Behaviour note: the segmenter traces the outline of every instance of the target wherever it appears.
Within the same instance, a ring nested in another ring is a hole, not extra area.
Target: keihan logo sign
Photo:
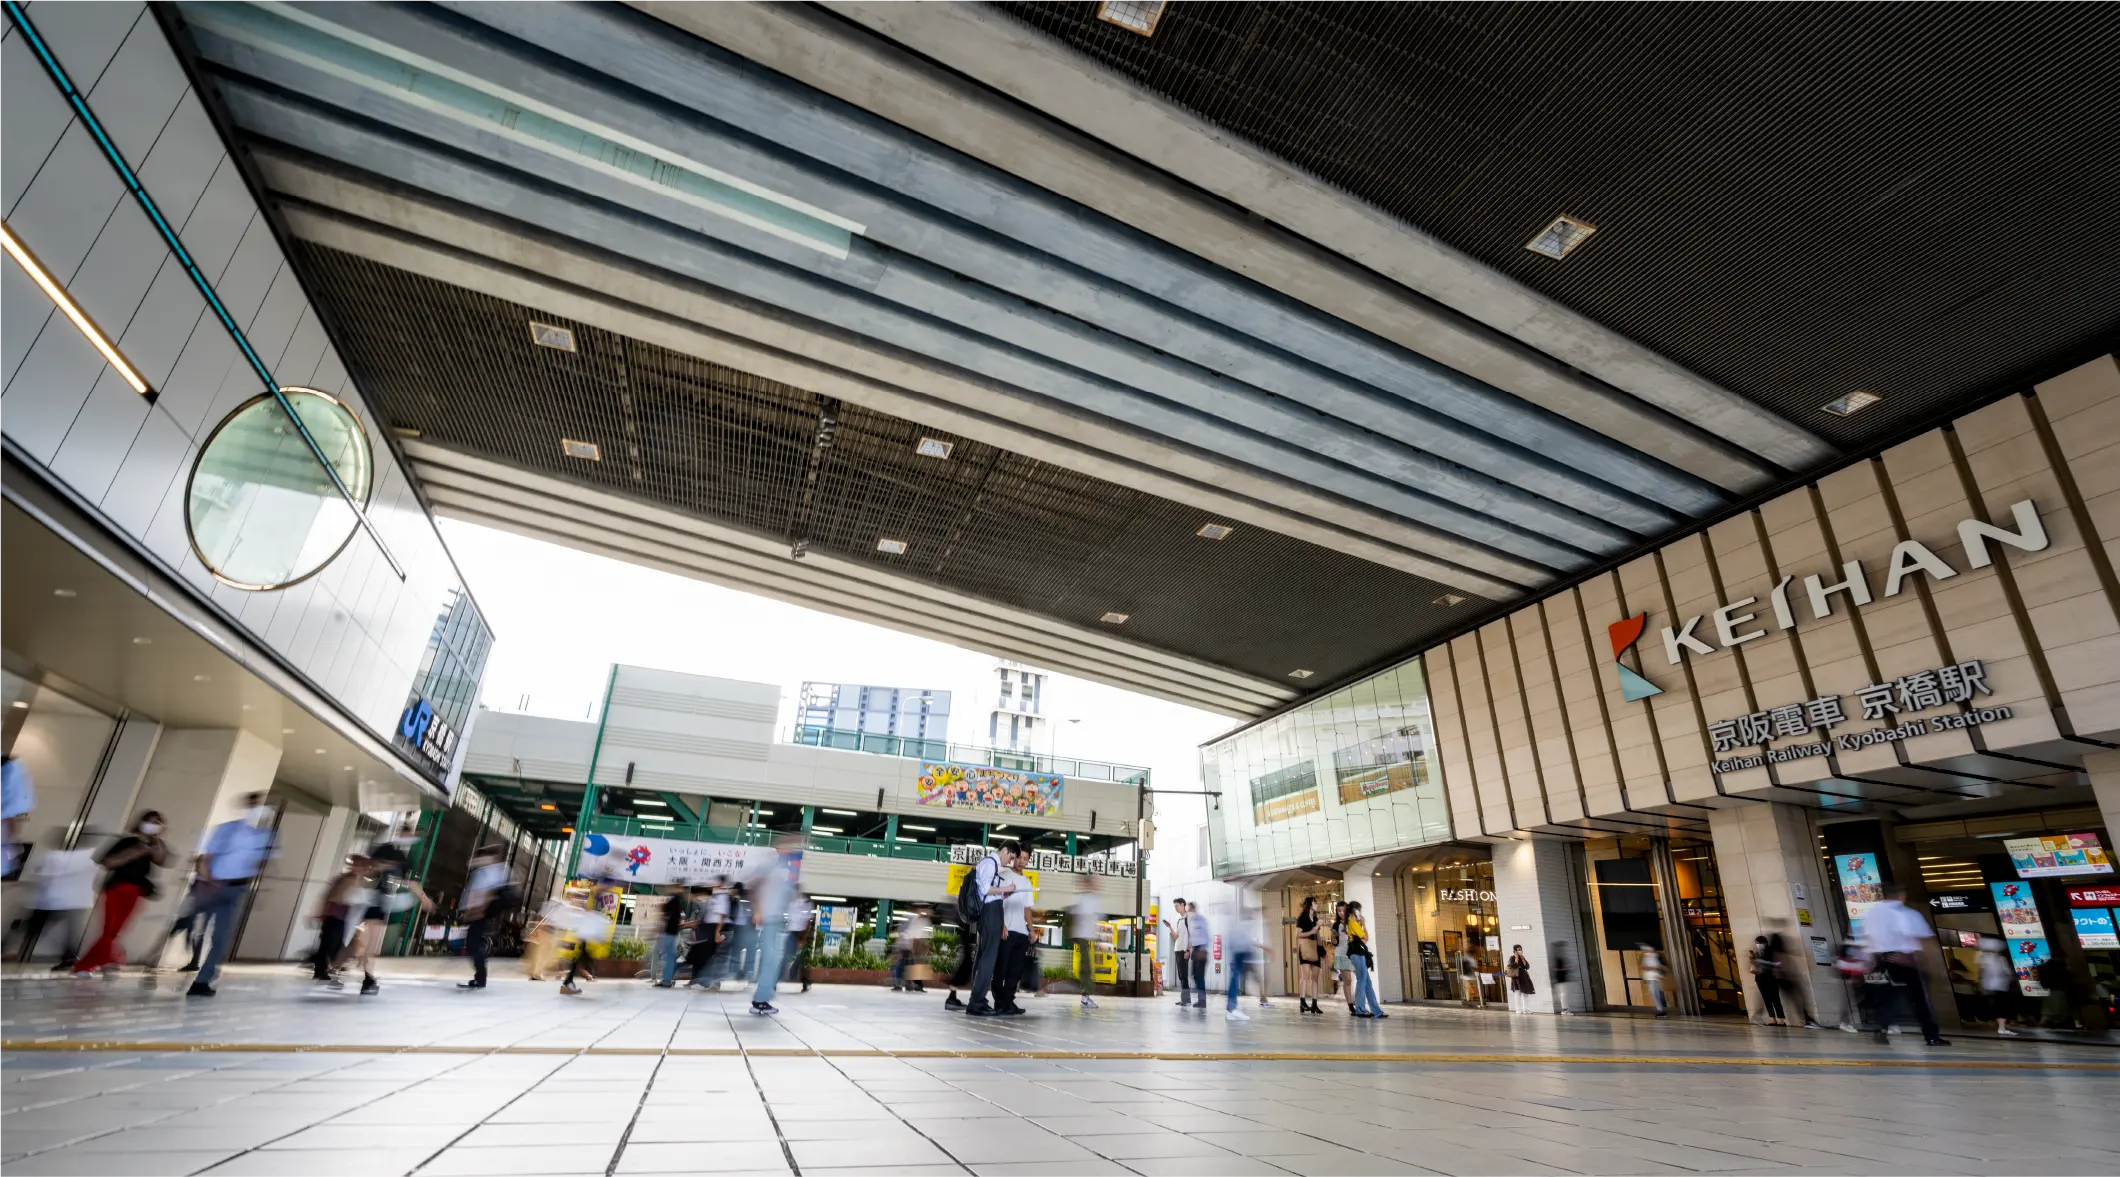
[[[1661,647],[1669,665],[1679,666],[1687,654],[1707,655],[1769,635],[1761,612],[1770,613],[1775,630],[1792,630],[1799,624],[1797,602],[1792,602],[1790,589],[1797,577],[1789,574],[1771,589],[1763,610],[1757,597],[1748,597],[1660,629]],[[1808,621],[1830,617],[1839,596],[1853,608],[1902,593],[1913,576],[1920,573],[1940,582],[1961,573],[1925,544],[1909,539],[1896,545],[1887,559],[1880,593],[1873,595],[1872,581],[1861,560],[1846,561],[1838,571],[1839,580],[1828,583],[1829,572],[1803,577],[1801,603],[1808,605]],[[2000,527],[1975,518],[1958,523],[1956,530],[1968,569],[1984,569],[1994,562],[1993,544],[2034,552],[2046,549],[2051,543],[2032,499],[2011,505],[2013,529]],[[1662,692],[1640,672],[1640,650],[1633,668],[1620,659],[1640,642],[1648,620],[1645,612],[1608,627],[1624,699],[1634,702]]]

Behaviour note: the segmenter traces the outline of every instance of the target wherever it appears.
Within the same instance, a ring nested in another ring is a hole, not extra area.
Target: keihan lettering
[[[1755,596],[1720,606],[1710,614],[1695,615],[1660,631],[1669,664],[1680,665],[1687,651],[1703,656],[1769,635]],[[2033,552],[2044,550],[2051,543],[2032,499],[2011,505],[2013,530],[1970,518],[1958,524],[1957,533],[1969,569],[1984,569],[1994,562],[1991,543]],[[1841,597],[1853,608],[1873,602],[1871,582],[1861,560],[1849,560],[1834,573],[1816,573],[1802,577],[1800,598],[1808,605],[1812,621],[1829,617]],[[1887,559],[1881,597],[1898,596],[1916,573],[1941,581],[1961,573],[1926,545],[1909,539],[1896,545]],[[1796,577],[1786,575],[1769,593],[1767,612],[1776,630],[1787,631],[1798,625],[1797,607],[1792,605],[1790,589]]]

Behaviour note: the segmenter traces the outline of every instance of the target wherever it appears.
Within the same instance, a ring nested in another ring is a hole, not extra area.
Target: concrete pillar
[[[1845,989],[1831,966],[1817,965],[1812,938],[1822,940],[1829,948],[1841,937],[1830,916],[1832,904],[1817,842],[1806,809],[1774,802],[1714,810],[1708,815],[1714,851],[1748,1009],[1757,1017],[1762,1001],[1748,966],[1753,939],[1768,930],[1779,931],[1788,943],[1795,962],[1792,979],[1822,1024],[1832,1025],[1849,1018]],[[1791,1019],[1801,1018],[1801,1010],[1785,1009]]]
[[[1536,991],[1531,1004],[1535,1013],[1588,1010],[1589,994],[1583,972],[1584,948],[1580,941],[1579,897],[1567,865],[1567,847],[1561,842],[1534,840],[1513,840],[1494,847],[1493,856],[1496,913],[1501,927],[1505,964],[1512,946],[1522,944],[1531,965]],[[1553,945],[1558,941],[1571,964],[1575,982],[1563,993],[1551,982]]]
[[[1373,981],[1380,1002],[1397,1002],[1405,999],[1403,981],[1402,922],[1406,914],[1400,910],[1395,876],[1385,869],[1386,857],[1376,857],[1357,861],[1344,869],[1343,896],[1348,902],[1361,902],[1373,957]]]
[[[165,837],[177,858],[163,876],[162,894],[133,918],[127,944],[148,950],[149,958],[131,957],[150,964],[187,890],[192,859],[213,825],[236,817],[245,794],[270,790],[282,753],[276,743],[239,729],[165,729],[149,762],[134,805],[162,811],[170,825]]]
[[[2096,801],[2101,812],[2105,829],[2114,840],[2120,840],[2120,752],[2102,752],[2085,756],[2085,769],[2089,776]],[[2108,856],[2114,852],[2114,847],[2108,846]]]
[[[158,722],[138,717],[131,717],[122,722],[112,741],[109,755],[83,815],[85,828],[107,832],[129,831],[139,811],[135,805],[163,729]]]

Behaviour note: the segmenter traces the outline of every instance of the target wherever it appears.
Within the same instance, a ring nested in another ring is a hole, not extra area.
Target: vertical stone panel
[[[1639,702],[1625,702],[1615,680],[1606,693],[1622,781],[1635,808],[1644,809],[1668,803],[1666,778],[1656,736],[1662,726],[1656,703],[1676,693],[1682,700],[1685,682],[1678,669],[1667,664],[1656,634],[1656,618],[1669,613],[1652,560],[1640,559],[1584,585],[1585,608],[1604,602],[1609,611],[1601,623],[1595,611],[1590,615],[1593,640],[1612,622],[1644,612],[1651,614],[1650,625],[1636,648],[1648,679],[1664,687],[1667,693]]]
[[[1575,822],[1584,816],[1578,777],[1554,672],[1548,625],[1544,608],[1529,608],[1514,613],[1507,621],[1514,644],[1543,796],[1544,811],[1549,822]]]
[[[1848,545],[1872,546],[1880,532],[1890,533],[1889,515],[1878,495],[1877,475],[1863,462],[1820,478],[1810,505],[1818,512],[1822,546],[1814,557],[1785,565],[1797,578],[1791,585],[1792,608],[1805,634],[1805,649],[1813,652],[1814,675],[1822,694],[1841,694],[1852,727],[1862,727],[1855,691],[1875,680],[1874,656],[1867,641],[1867,613],[1878,605],[1858,606],[1844,592],[1828,595],[1829,616],[1818,618],[1804,580],[1815,573],[1823,587],[1843,582],[1843,564],[1856,558]],[[1882,744],[1837,754],[1840,770],[1853,776],[1897,768],[1900,754],[1894,745]],[[1877,590],[1875,560],[1866,565],[1864,581],[1873,595]]]
[[[1669,667],[1667,693],[1652,698],[1665,767],[1673,794],[1680,801],[1701,801],[1719,795],[1709,764],[1709,751],[1699,699],[1742,688],[1738,661],[1726,650],[1708,655],[1685,653],[1683,667]],[[1670,543],[1659,553],[1661,588],[1668,591],[1666,623],[1675,626],[1692,616],[1712,613],[1718,602],[1705,542],[1698,533]],[[1652,660],[1669,663],[1658,637],[1659,651]],[[1701,628],[1713,623],[1704,617]],[[1692,698],[1685,687],[1692,682]],[[1650,628],[1660,628],[1654,617]]]
[[[1884,602],[1888,615],[1913,614],[1920,616],[1919,636],[1895,645],[1886,634],[1872,638],[1878,652],[1880,672],[1886,679],[1959,661],[1970,656],[1960,652],[1947,631],[1940,632],[1929,616],[1937,591],[1970,573],[1962,563],[1953,563],[1948,554],[1956,543],[1956,523],[1965,517],[1963,496],[1947,445],[1940,431],[1932,431],[1886,451],[1881,458],[1883,477],[1899,510],[1906,538],[1921,543],[1957,570],[1959,576],[1939,579],[1918,571],[1904,578],[1900,595]],[[1976,749],[1970,732],[1943,731],[1905,741],[1905,750],[1909,760],[1935,760],[1965,755]],[[1884,593],[1890,564],[1880,561],[1876,574],[1878,593]]]
[[[2120,590],[2120,472],[2120,359],[2107,355],[2038,386],[2038,407],[2045,415],[2054,450],[2059,454],[2082,510],[2086,549],[2104,554],[2099,574],[2110,605]],[[2080,688],[2066,695],[2070,716],[2079,733],[2110,740],[2120,736],[2120,686],[2109,685]]]
[[[1549,598],[1543,605],[1550,648],[1557,670],[1559,695],[1573,751],[1575,767],[1586,806],[1586,817],[1624,814],[1626,807],[1611,750],[1611,735],[1606,719],[1607,695],[1616,699],[1616,676],[1611,667],[1611,653],[1605,631],[1588,627],[1581,589]]]
[[[1438,748],[1437,761],[1441,769],[1453,833],[1460,837],[1479,832],[1478,798],[1470,756],[1470,741],[1466,738],[1465,705],[1452,647],[1444,644],[1423,655],[1423,670],[1429,693]]]
[[[1479,634],[1487,673],[1499,755],[1505,776],[1503,797],[1510,828],[1529,828],[1545,823],[1545,811],[1539,787],[1539,774],[1526,715],[1508,618],[1483,627]]]

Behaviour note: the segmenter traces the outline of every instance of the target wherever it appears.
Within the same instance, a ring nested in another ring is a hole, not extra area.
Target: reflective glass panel
[[[187,520],[195,553],[216,577],[238,588],[269,589],[290,585],[317,572],[345,546],[357,525],[357,518],[275,397],[261,396],[236,409],[216,428],[194,465],[188,493]],[[323,393],[298,388],[282,390],[352,496],[365,505],[372,480],[371,454],[362,424],[343,403]]]

